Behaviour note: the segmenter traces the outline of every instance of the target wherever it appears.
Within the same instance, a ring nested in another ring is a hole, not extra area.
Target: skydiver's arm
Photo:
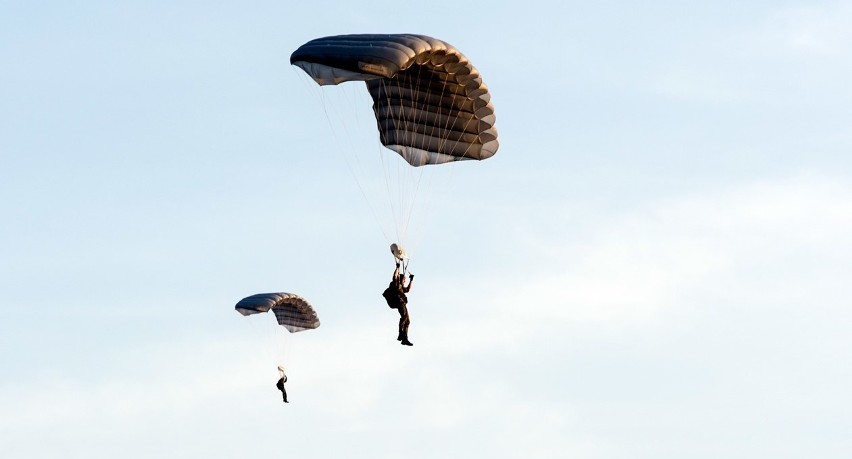
[[[397,278],[399,273],[400,264],[398,263],[397,262],[395,270],[393,274],[393,278],[394,282]]]
[[[413,283],[413,275],[412,273],[409,277],[409,280],[408,285],[403,288],[403,292],[407,294],[410,290]]]

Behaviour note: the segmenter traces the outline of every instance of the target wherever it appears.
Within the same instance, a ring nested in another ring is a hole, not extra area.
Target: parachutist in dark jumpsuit
[[[280,366],[278,369],[281,377],[279,379],[276,384],[276,386],[282,393],[284,403],[289,403],[287,399],[287,394],[285,389],[284,384],[287,380],[287,376],[284,373],[283,369]]]
[[[388,287],[383,294],[390,308],[397,309],[400,315],[398,340],[402,345],[413,346],[408,337],[408,330],[410,323],[410,319],[407,307],[407,298],[406,294],[410,291],[412,284],[414,275],[409,273],[409,280],[407,285],[405,285],[405,273],[399,273],[400,264],[397,263],[392,280]]]

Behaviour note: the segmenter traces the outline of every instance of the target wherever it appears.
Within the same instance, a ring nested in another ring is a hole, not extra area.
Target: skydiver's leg
[[[287,395],[286,391],[284,387],[281,388],[281,390],[284,404],[285,403],[289,403],[287,399]]]
[[[403,341],[406,337],[406,332],[405,321],[407,317],[407,310],[404,304],[400,304],[397,309],[398,309],[400,316],[399,324],[398,329],[399,331],[397,341]]]
[[[410,325],[410,316],[406,315],[403,326],[403,333],[407,341],[409,327]]]
[[[408,330],[410,323],[410,318],[405,303],[402,303],[400,310],[401,317],[400,322],[400,338],[401,344],[409,346],[413,345],[408,338]]]

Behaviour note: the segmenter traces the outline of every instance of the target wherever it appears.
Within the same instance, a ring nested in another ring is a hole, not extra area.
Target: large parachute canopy
[[[493,156],[498,148],[494,109],[490,101],[490,94],[479,73],[463,54],[450,44],[428,36],[409,34],[357,34],[325,37],[309,41],[291,54],[290,63],[301,68],[320,85],[334,85],[349,81],[364,81],[373,100],[373,107],[382,144],[401,155],[412,166],[444,163],[461,160],[482,160]]]
[[[320,323],[316,312],[307,300],[297,295],[289,293],[263,293],[247,297],[238,302],[235,309],[244,316],[272,311],[278,323],[292,333],[319,327]]]

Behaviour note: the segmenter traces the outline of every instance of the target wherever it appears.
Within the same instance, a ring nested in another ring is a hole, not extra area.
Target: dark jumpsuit
[[[406,293],[410,291],[411,285],[411,280],[407,286],[404,285],[404,275],[400,277],[395,270],[393,279],[383,294],[390,307],[398,310],[400,315],[398,341],[405,345],[412,345],[408,339],[408,331],[410,323],[410,319],[407,307],[407,298]]]
[[[286,390],[285,389],[284,384],[287,380],[286,374],[277,381],[276,386],[282,393],[283,398],[283,402],[288,403]]]

